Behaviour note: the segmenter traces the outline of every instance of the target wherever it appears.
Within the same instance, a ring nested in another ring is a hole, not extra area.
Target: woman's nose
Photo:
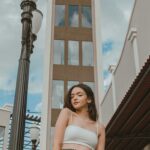
[[[73,98],[73,100],[76,100],[77,98],[76,94]]]

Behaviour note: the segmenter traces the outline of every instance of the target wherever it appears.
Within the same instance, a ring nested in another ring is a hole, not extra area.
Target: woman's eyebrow
[[[76,93],[72,93],[71,96],[72,96],[76,94],[85,94],[82,92],[78,92]]]

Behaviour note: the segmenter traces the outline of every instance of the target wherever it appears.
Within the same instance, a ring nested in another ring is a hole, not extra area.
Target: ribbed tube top
[[[76,125],[68,125],[65,131],[64,138],[64,142],[62,142],[66,144],[68,143],[75,144],[79,144],[85,146],[86,146],[92,150],[94,150],[96,147],[98,141],[98,137],[96,133],[93,131],[91,131],[87,129],[85,129]]]

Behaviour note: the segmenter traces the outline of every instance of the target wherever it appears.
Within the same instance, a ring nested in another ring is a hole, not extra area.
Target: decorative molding
[[[128,40],[132,42],[134,39],[135,38],[137,37],[137,31],[136,27],[131,27],[128,34]]]
[[[112,64],[108,66],[110,67],[108,69],[110,73],[114,73],[115,69],[116,69],[116,65]]]

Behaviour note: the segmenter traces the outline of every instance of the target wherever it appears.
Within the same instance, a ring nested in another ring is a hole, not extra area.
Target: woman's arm
[[[98,144],[96,150],[105,150],[105,127],[102,125],[100,125],[99,130],[99,135]]]
[[[69,109],[67,108],[63,108],[65,109],[62,109],[57,120],[55,127],[55,132],[53,146],[53,150],[61,150],[62,148],[62,146],[64,135],[65,130],[67,125],[68,125],[69,117]]]

